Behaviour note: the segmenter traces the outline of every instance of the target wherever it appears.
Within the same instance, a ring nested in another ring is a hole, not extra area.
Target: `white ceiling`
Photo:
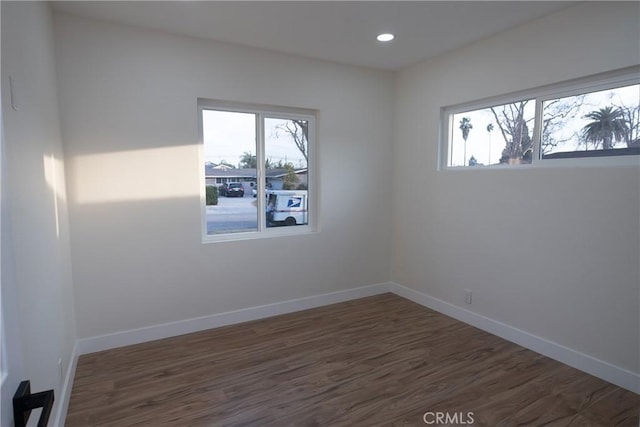
[[[391,70],[396,70],[545,15],[568,6],[572,2],[540,1],[505,1],[489,2],[479,1],[419,2],[381,1],[367,2],[310,1],[288,2],[254,1],[199,2],[189,1],[134,1],[126,2],[104,1],[70,1],[66,2],[52,2],[55,10],[105,21],[127,24],[179,34],[234,43],[342,63]],[[395,40],[385,44],[376,41],[376,34],[389,31],[397,36]]]

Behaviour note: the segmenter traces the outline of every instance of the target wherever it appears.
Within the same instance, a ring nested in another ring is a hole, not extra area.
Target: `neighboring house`
[[[252,187],[251,183],[256,183],[256,168],[231,168],[225,167],[221,168],[211,163],[205,165],[205,173],[206,185],[213,185],[220,186],[225,183],[234,182],[242,182],[247,191]],[[266,178],[267,188],[276,190],[282,189],[285,177],[288,173],[286,169],[268,169],[266,172]],[[294,171],[298,177],[298,185],[303,184],[308,186],[307,173],[307,168],[302,169],[297,169]]]

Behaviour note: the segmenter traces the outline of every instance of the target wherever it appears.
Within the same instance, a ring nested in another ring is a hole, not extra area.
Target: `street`
[[[206,206],[207,224],[207,233],[212,234],[253,231],[257,230],[257,200],[249,195],[241,198],[218,197],[218,206]]]

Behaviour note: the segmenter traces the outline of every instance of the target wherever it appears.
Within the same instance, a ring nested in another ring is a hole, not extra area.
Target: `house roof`
[[[224,169],[218,169],[209,164],[205,165],[205,178],[217,178],[221,177],[226,178],[256,178],[256,168],[246,168]],[[286,175],[289,172],[283,168],[277,169],[266,169],[266,178],[280,178]],[[308,171],[305,167],[300,169],[296,169],[293,171],[297,174],[304,174]]]

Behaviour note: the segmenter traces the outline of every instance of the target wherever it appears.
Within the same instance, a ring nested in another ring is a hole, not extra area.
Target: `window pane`
[[[308,135],[309,125],[308,121],[276,118],[265,118],[264,122],[265,134],[265,167],[266,211],[267,227],[293,226],[297,225],[308,224]]]
[[[204,110],[202,116],[205,163],[205,177],[207,189],[207,201],[206,212],[207,234],[231,233],[257,231],[258,227],[257,203],[251,194],[256,182],[256,114],[208,110]],[[217,188],[218,200],[212,195]]]
[[[465,166],[531,163],[533,147],[533,125],[535,117],[535,101],[531,99],[507,104],[499,105],[482,109],[453,114],[451,118],[449,166]]]
[[[543,158],[596,157],[614,155],[640,154],[639,116],[640,110],[640,84],[627,86],[567,97],[552,99],[543,102],[543,120],[541,153]]]

